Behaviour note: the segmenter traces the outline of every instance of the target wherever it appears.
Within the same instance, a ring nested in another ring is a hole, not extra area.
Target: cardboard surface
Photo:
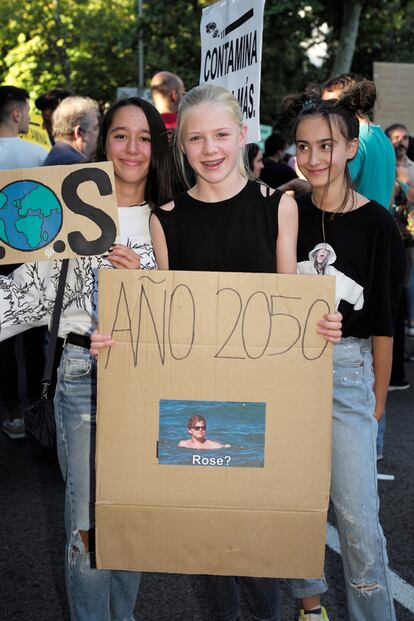
[[[116,239],[118,218],[112,163],[100,163],[5,170],[0,170],[0,264],[21,263],[45,260],[70,258],[103,254]]]
[[[374,62],[374,79],[376,86],[378,95],[374,113],[375,122],[379,124],[385,129],[390,125],[396,123],[402,123],[406,125],[410,133],[414,133],[414,99],[412,93],[414,77],[414,63],[396,63]]]
[[[327,506],[329,497],[332,394],[332,347],[316,334],[316,322],[334,303],[334,281],[333,277],[189,272],[142,272],[122,270],[101,270],[99,277],[100,332],[113,334],[116,343],[107,354],[100,355],[98,369],[97,467],[96,527],[98,567],[149,571],[285,577],[321,577],[323,570]],[[207,438],[224,443],[216,451],[180,448],[179,441],[190,436],[185,424],[188,415],[204,413]],[[252,459],[253,448],[258,447],[264,438],[264,461]],[[160,463],[160,449],[162,443],[170,450],[171,463]],[[265,416],[265,431],[251,428]],[[180,455],[188,456],[188,462],[180,462]]]

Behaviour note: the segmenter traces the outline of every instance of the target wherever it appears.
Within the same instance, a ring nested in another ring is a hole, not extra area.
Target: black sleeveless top
[[[187,193],[181,194],[175,201],[175,206],[170,212],[158,208],[153,211],[159,219],[165,234],[168,248],[169,268],[177,270],[218,271],[270,273],[276,272],[276,243],[278,231],[278,206],[282,195],[278,190],[269,196],[263,196],[260,184],[250,180],[238,194],[227,200],[212,203],[196,200]]]

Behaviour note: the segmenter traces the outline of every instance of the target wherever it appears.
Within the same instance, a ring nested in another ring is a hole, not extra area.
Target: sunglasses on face
[[[198,426],[194,426],[193,429],[197,431],[204,430],[206,430],[206,426],[200,425],[196,425]]]

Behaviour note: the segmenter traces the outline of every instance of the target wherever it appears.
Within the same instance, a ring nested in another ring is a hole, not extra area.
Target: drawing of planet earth
[[[35,181],[24,180],[11,183],[0,189],[0,240],[14,249],[22,251],[35,251],[51,243],[60,231],[62,224],[62,206],[55,194],[51,189]]]

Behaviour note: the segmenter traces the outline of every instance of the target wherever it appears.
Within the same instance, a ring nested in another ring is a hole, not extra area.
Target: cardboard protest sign
[[[405,124],[410,132],[414,132],[414,102],[412,94],[412,86],[414,78],[414,63],[398,63],[374,62],[373,67],[374,79],[378,94],[378,98],[376,103],[374,116],[375,122],[381,125],[384,129],[390,125],[397,122]]]
[[[6,170],[0,170],[0,264],[23,263],[34,261],[69,258],[102,254],[112,245],[116,238],[118,218],[112,163],[101,163]]]
[[[114,336],[115,345],[98,357],[97,469],[96,510],[97,563],[100,568],[204,574],[295,577],[320,577],[323,572],[327,507],[329,495],[332,391],[332,346],[316,333],[316,322],[334,303],[334,277],[263,274],[101,270],[99,277],[100,331]],[[197,546],[191,535],[197,534]]]
[[[202,17],[200,25],[201,45],[201,57],[200,84],[207,83],[213,83],[224,87],[231,91],[237,98],[243,113],[243,117],[248,126],[248,142],[260,141],[260,94],[263,18],[265,0],[223,0],[203,9]]]

